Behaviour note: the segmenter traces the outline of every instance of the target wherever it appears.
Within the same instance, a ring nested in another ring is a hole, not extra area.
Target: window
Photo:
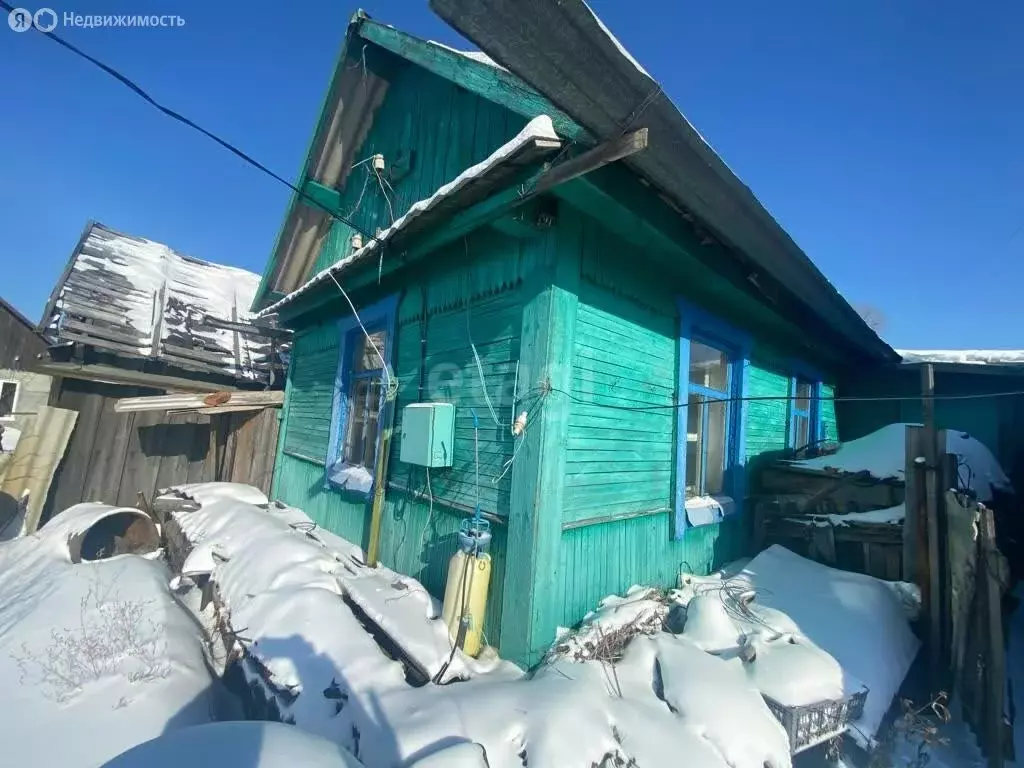
[[[327,482],[336,487],[363,494],[369,493],[373,483],[378,445],[385,413],[387,383],[389,374],[385,368],[385,361],[390,361],[396,300],[393,298],[359,311],[364,328],[359,326],[354,317],[344,318],[339,322],[340,346],[338,374],[336,378],[327,469]]]
[[[791,378],[789,415],[789,448],[800,450],[819,441],[821,433],[820,420],[820,382],[809,376],[798,375]]]
[[[7,420],[12,420],[16,411],[18,388],[18,381],[0,381],[0,419]]]
[[[727,353],[708,344],[696,341],[690,341],[687,420],[687,448],[685,490],[687,499],[697,496],[718,495],[724,493],[724,476],[727,451],[727,436],[730,407],[730,367]]]
[[[686,527],[717,521],[736,508],[744,493],[743,470],[743,402],[739,399],[744,390],[745,362],[748,357],[749,341],[745,335],[706,313],[680,301],[680,358],[679,379],[687,407],[679,409],[678,422],[679,441],[676,462],[675,537],[679,539]]]
[[[384,375],[382,356],[386,357],[386,339],[383,330],[369,333],[369,338],[360,332],[355,342],[355,351],[348,392],[347,412],[348,416],[341,454],[342,461],[353,466],[373,467],[376,451],[376,440],[384,389],[383,385]]]

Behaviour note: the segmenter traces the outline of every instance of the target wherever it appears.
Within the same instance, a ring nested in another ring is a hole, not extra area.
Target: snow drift
[[[5,692],[4,717],[0,718],[0,736],[6,760],[13,765],[95,766],[135,744],[176,728],[210,721],[212,706],[212,679],[206,668],[202,631],[168,591],[169,571],[159,562],[131,554],[88,562],[73,563],[71,548],[98,522],[118,514],[139,512],[96,504],[79,504],[56,516],[35,535],[0,544],[0,682]]]
[[[905,441],[907,423],[894,423],[886,426],[864,437],[843,444],[836,453],[804,460],[794,461],[793,465],[810,469],[849,472],[867,471],[876,478],[892,478],[903,479],[905,472]],[[946,451],[959,456],[964,467],[970,470],[971,481],[969,486],[983,503],[993,498],[993,490],[1012,491],[1011,483],[989,448],[967,433],[948,429]]]

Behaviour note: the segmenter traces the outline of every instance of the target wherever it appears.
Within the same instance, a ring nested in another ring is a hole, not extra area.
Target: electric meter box
[[[453,455],[455,407],[452,403],[414,403],[406,406],[403,411],[401,433],[400,458],[402,462],[434,468],[452,466]]]

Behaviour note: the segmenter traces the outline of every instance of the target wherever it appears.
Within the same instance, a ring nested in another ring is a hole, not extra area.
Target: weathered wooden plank
[[[578,155],[555,166],[540,179],[536,189],[537,193],[543,193],[566,181],[590,172],[616,161],[643,151],[647,147],[648,133],[647,128],[641,128],[598,145]]]
[[[125,466],[117,492],[116,503],[121,506],[134,506],[138,492],[143,493],[147,498],[151,498],[155,489],[163,452],[167,450],[167,431],[164,424],[167,417],[165,413],[151,411],[136,414],[129,433],[126,451]]]

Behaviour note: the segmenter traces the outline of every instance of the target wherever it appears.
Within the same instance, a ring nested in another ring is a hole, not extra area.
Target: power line
[[[121,83],[145,101],[167,116],[199,132],[251,165],[289,188],[307,203],[328,214],[334,219],[347,225],[367,238],[371,237],[369,233],[350,220],[338,214],[308,195],[299,188],[240,149],[181,114],[159,103],[143,89],[129,78],[108,65],[91,56],[52,32],[46,32],[34,27],[34,29],[92,64]],[[15,10],[6,0],[0,0],[0,8],[9,13]]]
[[[1024,390],[1002,392],[954,395],[935,395],[930,398],[918,395],[870,396],[843,396],[835,397],[819,396],[799,397],[795,395],[778,395],[723,397],[702,397],[694,404],[741,402],[804,400],[838,402],[875,402],[916,401],[924,399],[931,399],[936,401],[949,400],[971,400],[1019,396],[1024,396]],[[686,401],[662,405],[628,406],[596,402],[555,387],[540,387],[530,392],[542,395],[549,393],[558,393],[575,402],[585,405],[623,411],[654,411],[675,410],[686,407],[692,403]]]

